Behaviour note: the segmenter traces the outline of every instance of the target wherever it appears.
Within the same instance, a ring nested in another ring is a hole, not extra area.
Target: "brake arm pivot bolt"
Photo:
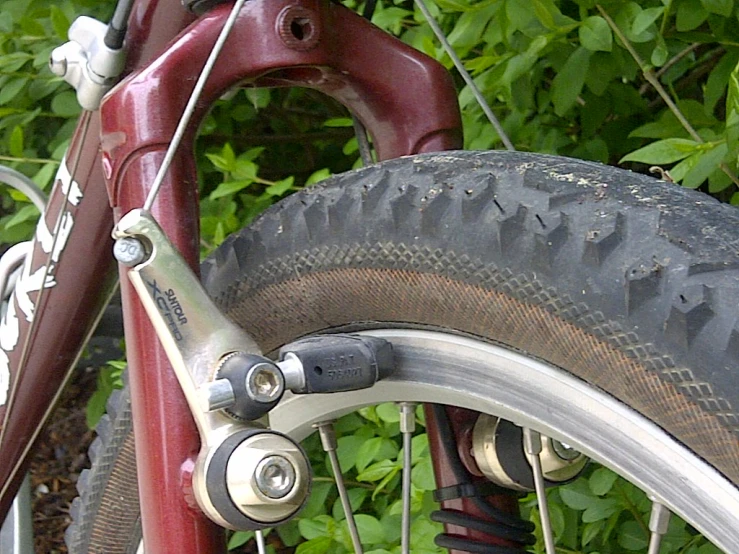
[[[133,237],[124,237],[116,240],[114,244],[113,253],[114,257],[124,266],[131,267],[138,265],[147,259],[147,252],[141,240]]]

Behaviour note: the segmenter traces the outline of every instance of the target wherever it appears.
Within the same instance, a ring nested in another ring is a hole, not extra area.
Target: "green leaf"
[[[16,125],[11,133],[9,141],[9,151],[12,156],[19,157],[23,157],[24,145],[24,138],[23,127]]]
[[[320,536],[303,543],[299,544],[296,550],[296,554],[324,554],[328,552],[333,543],[333,539],[330,537]]]
[[[356,513],[361,507],[370,491],[365,488],[352,488],[347,491],[347,495],[349,498],[352,513]],[[336,522],[346,518],[340,498],[337,498],[333,505],[332,514]]]
[[[398,481],[396,478],[402,467],[398,465],[382,479],[377,483],[374,490],[372,494],[372,501],[374,502],[379,494],[384,491],[386,487],[392,483],[394,489],[397,485]]]
[[[86,422],[89,429],[94,429],[102,416],[106,411],[106,404],[110,395],[115,388],[121,388],[116,386],[115,377],[116,370],[114,368],[104,367],[99,370],[95,392],[88,401],[86,407]]]
[[[703,24],[708,17],[708,12],[704,9],[700,0],[682,0],[678,5],[676,16],[676,27],[679,32],[684,32],[694,30]]]
[[[584,523],[588,523],[605,520],[615,513],[621,511],[621,507],[618,500],[614,498],[597,498],[587,507],[582,516],[582,520]]]
[[[395,6],[392,6],[376,11],[372,18],[372,23],[380,28],[395,34],[398,34],[404,24],[413,14],[412,12]]]
[[[434,541],[435,536],[443,531],[443,526],[439,523],[433,522],[427,517],[418,517],[411,523],[411,551],[416,552],[426,551],[429,552],[440,552]]]
[[[290,547],[296,546],[302,539],[299,529],[298,519],[294,519],[284,524],[280,524],[276,529],[278,535],[285,546]],[[302,517],[303,512],[301,512]]]
[[[253,162],[247,159],[240,158],[235,160],[234,160],[232,173],[232,177],[236,180],[252,180],[256,178],[258,170],[258,166]]]
[[[634,32],[634,22],[642,15],[643,11],[642,7],[638,4],[634,2],[628,2],[623,5],[614,19],[616,24],[623,32],[629,40],[635,43],[641,43],[650,41],[656,36],[656,29],[648,28],[639,33]]]
[[[398,406],[394,403],[384,403],[380,404],[376,407],[377,411],[377,415],[381,418],[380,419],[387,423],[398,423],[400,418]]]
[[[648,545],[648,539],[645,532],[636,521],[626,521],[621,526],[618,533],[618,544],[624,549],[632,551],[637,551],[645,549]]]
[[[739,62],[739,50],[734,49],[728,52],[722,57],[718,64],[714,67],[709,76],[704,89],[704,98],[705,110],[710,113],[713,113],[716,105],[726,92],[730,74]]]
[[[552,99],[556,114],[562,116],[574,105],[582,90],[587,72],[591,53],[585,47],[580,47],[568,58],[565,64],[554,79],[552,87]]]
[[[50,163],[43,165],[35,175],[33,175],[32,180],[39,186],[44,189],[50,184],[57,171],[57,165]]]
[[[353,127],[353,122],[351,118],[341,117],[343,118],[332,118],[327,120],[322,124],[326,127],[338,128],[339,127]]]
[[[547,3],[541,0],[533,0],[534,11],[537,18],[544,27],[550,30],[554,30],[557,26],[554,19],[551,9],[554,6],[548,6]]]
[[[236,166],[236,157],[230,143],[224,144],[219,153],[206,153],[205,155],[213,164],[219,170],[226,173],[234,171]]]
[[[632,161],[641,162],[651,164],[663,164],[676,162],[687,157],[695,152],[699,144],[693,140],[672,138],[658,141],[639,149],[623,157],[619,162]]]
[[[582,480],[579,480],[559,488],[559,493],[565,505],[575,510],[581,511],[587,509],[597,499],[590,490],[587,483]]]
[[[603,496],[609,492],[618,478],[618,475],[612,471],[604,467],[600,467],[593,471],[588,481],[589,488],[592,493],[599,496]]]
[[[17,225],[31,220],[35,220],[39,215],[39,211],[33,203],[28,205],[24,206],[15,212],[10,219],[5,225],[5,229],[9,229]]]
[[[50,18],[54,31],[59,39],[66,42],[68,30],[70,26],[70,21],[59,7],[55,5],[51,5],[50,10]]]
[[[270,102],[271,96],[270,90],[265,88],[246,88],[245,91],[246,96],[252,104],[256,110],[262,109],[268,106]]]
[[[645,32],[663,13],[665,8],[663,7],[656,7],[645,9],[638,14],[635,18],[632,25],[631,32],[634,34],[639,35]]]
[[[371,465],[357,476],[357,481],[365,481],[374,482],[380,480],[392,472],[403,468],[397,461],[390,460],[383,460]]]
[[[246,188],[254,182],[250,180],[242,180],[238,181],[230,181],[222,183],[209,195],[209,199],[212,200],[232,195]]]
[[[603,529],[605,525],[604,521],[600,520],[602,521],[598,521],[587,523],[582,527],[582,534],[581,543],[583,547],[586,547],[593,539],[597,538]]]
[[[733,11],[733,0],[701,0],[701,2],[706,11],[710,13],[714,13],[720,15],[724,17],[730,17]]]
[[[379,520],[372,516],[364,514],[355,514],[355,521],[360,537],[362,544],[367,545],[382,543],[384,542],[384,530]],[[340,526],[342,533],[349,538],[348,545],[352,545],[347,524],[345,520]]]
[[[28,79],[24,77],[14,77],[0,88],[0,105],[6,104],[15,98],[21,91],[28,81]]]
[[[293,186],[294,180],[294,176],[290,176],[282,180],[278,181],[271,185],[266,188],[265,191],[269,196],[279,197],[283,195],[289,191]]]
[[[436,489],[436,483],[431,458],[427,457],[422,460],[413,467],[411,473],[411,480],[414,486],[421,490],[428,491],[432,491]]]
[[[14,52],[0,56],[0,68],[4,73],[9,74],[16,72],[24,66],[27,62],[33,58],[33,56],[26,52]]]
[[[655,48],[652,52],[650,60],[653,66],[657,67],[661,67],[666,63],[668,58],[669,52],[666,45],[663,40],[658,40],[657,44]]]
[[[719,167],[725,157],[728,153],[728,147],[726,143],[722,143],[711,146],[711,148],[703,150],[699,153],[699,158],[697,162],[685,176],[681,183],[684,187],[691,188],[696,188],[708,179],[709,175]]]
[[[335,484],[327,482],[314,482],[309,498],[300,514],[301,518],[313,518],[324,512],[326,508],[325,504],[329,493]]]
[[[311,185],[321,181],[327,178],[331,175],[331,171],[327,167],[322,169],[318,170],[311,174],[306,181],[305,186]]]
[[[339,460],[342,473],[345,473],[355,466],[357,454],[359,448],[363,442],[363,439],[355,435],[350,435],[339,438],[337,442],[338,446],[337,451],[337,455]]]
[[[255,147],[249,149],[245,152],[239,155],[237,159],[237,162],[241,160],[253,161],[263,153],[266,147]]]
[[[612,49],[612,32],[607,22],[601,16],[591,16],[586,19],[579,28],[578,33],[580,41],[582,46],[591,51],[605,51],[610,52]]]
[[[52,112],[63,117],[67,117],[70,118],[79,115],[81,108],[77,100],[75,92],[70,91],[63,91],[52,98],[51,106]]]
[[[335,522],[330,516],[324,515],[320,515],[310,519],[301,518],[298,523],[300,532],[303,537],[309,540],[320,537],[332,537],[335,529]]]
[[[236,531],[230,538],[227,546],[228,550],[232,550],[236,548],[245,544],[255,536],[254,531]]]
[[[56,91],[60,87],[60,82],[57,80],[34,79],[29,85],[28,90],[28,98],[33,101],[38,101]]]
[[[505,5],[506,15],[514,30],[525,29],[535,17],[535,15],[530,2],[522,2],[518,0],[506,0]]]
[[[381,447],[383,439],[382,437],[373,437],[362,444],[358,450],[355,464],[358,472],[363,472],[371,462],[373,462]]]
[[[709,175],[708,184],[709,182],[709,192],[712,194],[721,192],[733,186],[733,181],[722,169],[717,169]]]

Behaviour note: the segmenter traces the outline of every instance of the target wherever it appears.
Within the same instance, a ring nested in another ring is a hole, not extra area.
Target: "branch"
[[[0,161],[27,163],[46,164],[50,164],[59,165],[61,161],[50,159],[30,158],[18,157],[6,156],[0,155]]]
[[[704,144],[704,141],[683,114],[659,81],[655,76],[650,67],[639,55],[621,30],[610,16],[600,4],[596,4],[597,9],[630,54],[640,67],[644,77],[647,81],[656,91],[694,141],[700,144]],[[725,174],[731,178],[735,185],[739,186],[739,179],[728,167],[724,162],[719,166]]]

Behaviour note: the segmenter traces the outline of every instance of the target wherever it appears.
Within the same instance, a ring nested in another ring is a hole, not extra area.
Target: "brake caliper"
[[[149,317],[171,363],[197,425],[202,443],[193,478],[195,495],[203,511],[219,525],[240,530],[255,530],[283,522],[295,515],[308,497],[311,476],[308,461],[302,448],[288,436],[264,428],[257,421],[277,405],[286,390],[298,394],[342,392],[370,387],[393,371],[394,363],[391,343],[379,338],[353,335],[325,335],[303,339],[282,348],[277,363],[263,356],[252,337],[222,314],[211,300],[195,275],[148,212],[136,209],[122,218],[113,234],[116,241],[114,253],[119,262],[128,267],[128,275]]]

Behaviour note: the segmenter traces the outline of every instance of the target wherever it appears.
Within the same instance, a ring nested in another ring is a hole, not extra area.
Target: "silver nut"
[[[140,240],[132,237],[125,237],[116,240],[114,246],[113,253],[115,258],[123,265],[130,267],[137,265],[147,259],[146,249]]]
[[[257,487],[261,493],[270,498],[275,499],[285,498],[294,488],[296,481],[296,471],[292,464],[284,457],[277,455],[273,455],[265,458],[258,464],[255,473],[255,479]]]
[[[271,364],[263,363],[259,363],[250,369],[246,377],[246,390],[251,399],[257,402],[264,403],[269,403],[278,399],[284,391],[285,384],[283,375],[277,367]]]
[[[49,63],[49,68],[52,73],[60,77],[64,77],[66,75],[68,66],[66,57],[56,49],[51,52]]]

